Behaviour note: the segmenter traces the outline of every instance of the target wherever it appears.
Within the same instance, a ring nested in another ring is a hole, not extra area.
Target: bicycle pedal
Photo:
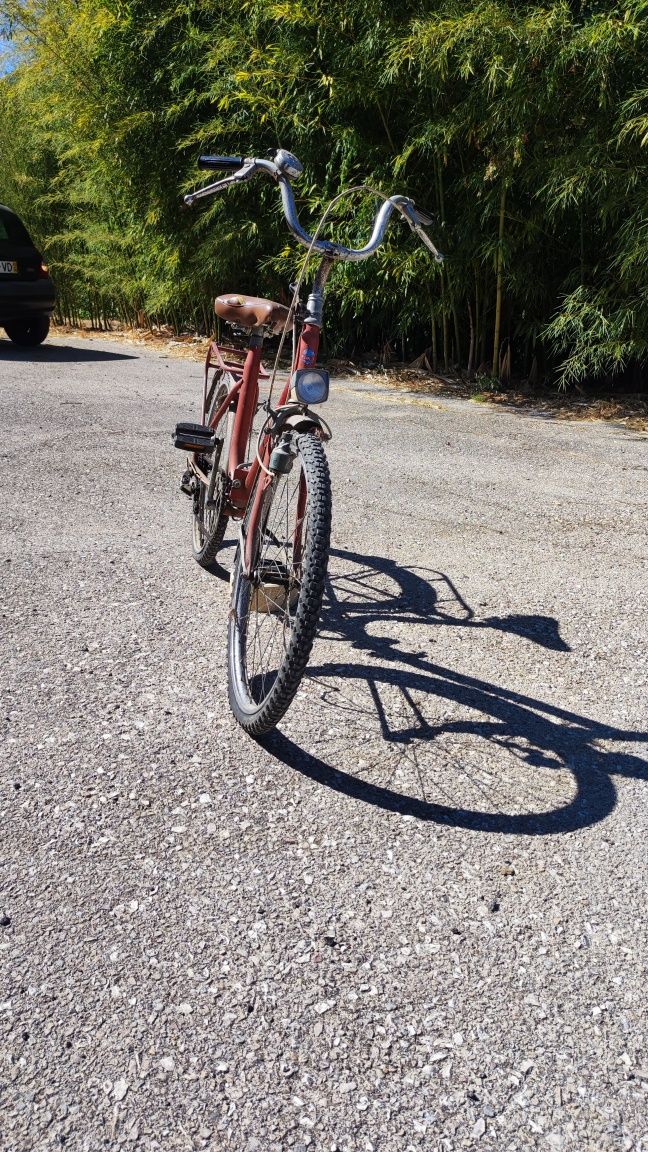
[[[212,453],[216,447],[217,439],[212,429],[208,426],[192,423],[182,422],[177,424],[175,430],[172,434],[172,442],[175,447],[181,450],[196,452]]]

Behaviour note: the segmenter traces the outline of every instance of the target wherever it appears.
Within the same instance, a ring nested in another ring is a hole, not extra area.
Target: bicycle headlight
[[[323,403],[327,400],[329,392],[329,375],[326,370],[316,369],[301,369],[294,372],[292,377],[291,386],[299,401],[308,405]]]

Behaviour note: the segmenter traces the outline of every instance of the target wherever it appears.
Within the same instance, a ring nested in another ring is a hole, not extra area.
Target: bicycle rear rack
[[[212,341],[209,346],[205,366],[205,380],[209,371],[213,367],[229,373],[236,379],[242,376],[246,357],[248,352],[248,348],[238,348],[230,346],[219,346],[216,341]],[[269,379],[270,373],[262,362],[259,372],[259,379]]]

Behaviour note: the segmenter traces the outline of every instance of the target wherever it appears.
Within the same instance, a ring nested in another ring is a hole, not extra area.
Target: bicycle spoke
[[[208,507],[207,500],[208,485],[197,480],[199,489],[194,499],[193,532],[193,548],[195,557],[202,566],[209,567],[214,560],[222,543],[228,521],[224,511],[224,496],[226,480],[217,458],[206,464],[203,460],[203,470],[209,474],[212,467],[218,469],[213,490],[212,503]],[[229,378],[223,377],[217,389],[212,404],[212,414],[216,412],[227,394]],[[215,429],[225,448],[229,434],[229,412],[225,412]]]
[[[330,526],[330,482],[321,444],[309,435],[296,438],[297,449],[292,471],[276,478],[266,491],[258,538],[258,548],[249,577],[243,573],[239,554],[235,571],[229,658],[230,682],[230,700],[240,721],[248,728],[247,715],[255,716],[248,729],[253,732],[265,731],[283,715],[294,694],[315,635],[324,583]],[[311,538],[311,529],[314,522],[314,544]],[[307,585],[308,597],[301,595]],[[313,510],[318,517],[312,522]]]
[[[301,466],[276,484],[266,522],[262,527],[260,549],[254,577],[250,582],[244,619],[238,621],[241,632],[245,639],[246,663],[249,681],[255,697],[264,698],[286,655],[293,626],[293,602],[300,586],[299,574],[294,561],[294,540],[306,536],[305,516],[298,517],[299,501],[304,481]]]

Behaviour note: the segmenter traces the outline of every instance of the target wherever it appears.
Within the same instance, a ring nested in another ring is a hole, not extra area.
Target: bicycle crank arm
[[[215,447],[208,487],[205,500],[205,508],[212,508],[218,505],[221,501],[214,501],[214,491],[219,474],[219,465],[223,444],[223,440],[219,438]]]

